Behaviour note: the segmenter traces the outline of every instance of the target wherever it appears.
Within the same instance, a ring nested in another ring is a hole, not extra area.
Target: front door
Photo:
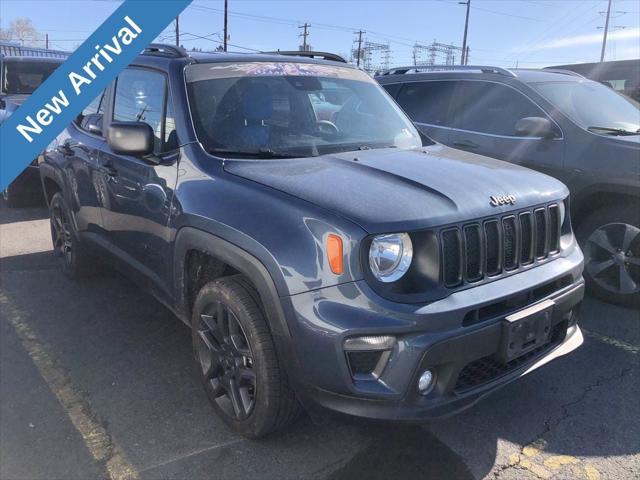
[[[104,92],[91,102],[57,140],[56,151],[64,157],[65,172],[67,176],[71,195],[70,201],[78,231],[83,234],[90,234],[101,235],[103,226],[102,211],[105,192],[104,185],[104,180],[101,174],[98,156],[105,143],[102,132],[102,126],[104,102]]]
[[[128,68],[120,74],[116,81],[113,107],[110,117],[115,121],[141,121],[150,125],[155,134],[154,154],[160,163],[150,162],[142,158],[115,154],[106,145],[100,155],[101,168],[108,179],[108,204],[104,211],[104,222],[108,240],[117,255],[124,256],[126,260],[163,289],[169,289],[171,273],[170,269],[171,217],[173,193],[177,178],[179,156],[172,108],[168,100],[167,79],[163,73],[139,68]]]
[[[453,147],[525,166],[558,177],[562,174],[564,157],[565,143],[560,130],[544,111],[518,90],[503,84],[479,80],[460,80],[456,85],[453,125],[449,142]],[[515,135],[516,122],[525,117],[542,117],[550,119],[556,129],[557,138],[547,139],[536,137],[521,137]]]

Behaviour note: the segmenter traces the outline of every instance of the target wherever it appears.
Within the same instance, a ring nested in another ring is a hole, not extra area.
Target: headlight
[[[413,251],[411,239],[407,233],[397,233],[395,234],[387,234],[374,237],[369,250],[369,261],[371,272],[379,281],[387,283],[395,281],[401,278],[408,270],[412,261]]]

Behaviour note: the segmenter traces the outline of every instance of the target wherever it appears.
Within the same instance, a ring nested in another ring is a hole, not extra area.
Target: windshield
[[[638,103],[613,91],[600,83],[586,80],[582,81],[561,81],[533,83],[530,85],[562,112],[582,127],[586,129],[617,129],[636,133],[640,127],[640,109]]]
[[[56,69],[61,64],[58,62],[34,61],[5,61],[2,66],[3,71],[2,76],[3,83],[1,87],[1,93],[8,94],[32,94]]]
[[[416,148],[422,145],[419,134],[408,119],[375,81],[365,73],[356,69],[329,65],[279,62],[245,62],[231,63],[200,64],[188,66],[186,74],[190,104],[196,132],[201,143],[210,153],[239,157],[304,157],[370,148]]]

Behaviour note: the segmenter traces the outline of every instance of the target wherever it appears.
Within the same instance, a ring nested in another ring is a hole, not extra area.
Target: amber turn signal
[[[343,245],[341,237],[335,234],[328,234],[326,241],[326,253],[331,271],[335,274],[343,274]]]

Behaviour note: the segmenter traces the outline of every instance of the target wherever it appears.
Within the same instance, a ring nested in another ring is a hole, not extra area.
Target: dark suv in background
[[[0,55],[0,124],[24,103],[27,98],[51,75],[64,60],[63,58],[16,56],[8,56]],[[43,201],[40,180],[36,158],[34,161],[1,193],[5,201],[11,207],[31,205]]]
[[[514,69],[478,66],[397,67],[376,78],[393,96],[423,134],[442,144],[536,169],[560,179],[570,188],[572,218],[585,255],[585,276],[592,292],[605,299],[636,306],[640,305],[640,110],[637,102],[617,93],[610,88],[569,71]]]
[[[95,267],[94,255],[107,256],[191,326],[197,372],[216,411],[232,427],[246,436],[262,436],[293,421],[303,407],[321,406],[352,415],[389,419],[422,420],[466,408],[493,390],[577,348],[583,342],[576,315],[583,295],[582,254],[573,236],[567,204],[568,190],[562,183],[539,172],[429,142],[423,145],[416,128],[372,77],[347,63],[283,55],[191,54],[171,46],[151,45],[47,148],[40,171],[50,210],[53,247],[65,274],[75,278]]]

